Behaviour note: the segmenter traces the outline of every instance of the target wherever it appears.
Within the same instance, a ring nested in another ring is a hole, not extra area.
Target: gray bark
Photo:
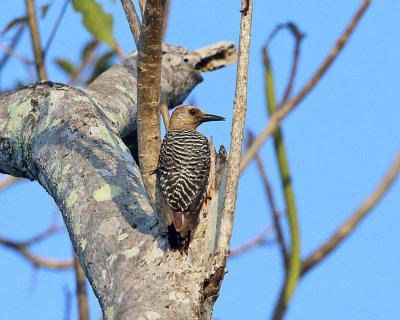
[[[27,178],[38,181],[54,199],[62,214],[72,242],[86,275],[100,303],[105,319],[209,319],[225,270],[226,257],[229,247],[216,250],[219,237],[219,220],[223,204],[224,178],[226,174],[226,156],[223,149],[215,159],[210,179],[209,194],[212,199],[206,203],[204,213],[187,256],[167,249],[166,240],[146,191],[138,168],[132,156],[136,151],[136,52],[101,75],[86,89],[47,81],[34,83],[19,90],[0,96],[0,172]],[[189,93],[202,79],[199,71],[208,71],[236,62],[236,51],[231,43],[224,42],[189,53],[186,49],[165,45],[162,67],[162,93],[169,108],[181,103]]]

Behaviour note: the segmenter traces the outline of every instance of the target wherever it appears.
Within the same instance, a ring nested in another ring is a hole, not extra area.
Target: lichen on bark
[[[164,236],[159,229],[159,224],[135,160],[136,146],[136,67],[137,55],[134,53],[102,74],[86,89],[48,81],[35,83],[0,96],[0,172],[27,178],[38,181],[54,199],[62,214],[72,242],[87,277],[99,301],[106,319],[181,319],[201,319],[209,317],[214,302],[218,294],[220,282],[215,279],[222,279],[225,268],[215,251],[219,230],[218,226],[223,195],[220,186],[224,183],[226,155],[223,151],[215,157],[215,171],[212,175],[212,200],[207,205],[208,210],[199,226],[187,256],[168,250]],[[162,93],[169,108],[181,103],[202,78],[196,66],[209,64],[219,67],[234,63],[235,49],[231,43],[223,42],[207,48],[191,52],[183,48],[165,45],[162,67]]]

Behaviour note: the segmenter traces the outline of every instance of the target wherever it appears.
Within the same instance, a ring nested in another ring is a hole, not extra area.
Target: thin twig
[[[146,4],[146,0],[139,0],[139,5],[141,13],[142,19],[143,21],[145,9]]]
[[[166,104],[162,103],[160,109],[164,124],[165,130],[167,131],[169,127],[170,116],[169,113],[168,108]]]
[[[58,232],[65,230],[64,226],[59,226],[52,223],[49,228],[28,240],[18,242],[14,241],[1,237],[0,238],[0,244],[1,244],[11,249],[15,250],[30,261],[35,267],[42,267],[52,269],[65,269],[72,268],[73,264],[73,261],[62,261],[45,258],[40,257],[31,253],[29,249],[30,246],[35,244],[40,241],[41,241]]]
[[[10,47],[9,47],[2,42],[1,37],[0,40],[0,46],[7,54],[16,58],[22,62],[27,65],[32,65],[33,63],[33,62],[21,55],[17,53]]]
[[[248,74],[250,47],[251,30],[253,6],[253,0],[242,0],[241,21],[239,41],[239,47],[237,71],[235,94],[232,125],[230,150],[226,182],[225,195],[222,214],[220,230],[220,236],[217,246],[217,251],[222,254],[222,259],[227,259],[229,255],[229,245],[231,237],[237,196],[237,190],[239,175],[239,166],[244,132],[244,128],[247,105],[247,94]]]
[[[305,259],[302,261],[301,275],[303,275],[324,259],[335,249],[340,245],[342,241],[352,233],[358,225],[382,198],[398,176],[400,168],[400,150],[399,150],[394,161],[382,180],[372,193],[369,196],[339,228],[328,240]]]
[[[272,215],[273,221],[275,228],[283,262],[286,271],[287,268],[288,260],[288,256],[285,242],[282,229],[280,222],[280,215],[277,209],[273,195],[271,186],[269,180],[267,176],[266,171],[259,153],[257,153],[255,158],[259,172],[263,182],[266,194]],[[254,139],[254,135],[252,131],[248,130],[247,133],[247,148],[253,143]]]
[[[50,35],[49,39],[48,39],[43,51],[43,59],[44,59],[47,53],[54,38],[62,19],[64,16],[68,5],[70,1],[71,0],[65,0],[64,4],[62,8],[54,26]]]
[[[170,0],[166,0],[165,12],[164,17],[163,30],[162,35],[162,39],[163,43],[165,41],[166,33],[168,25],[168,20],[170,8]]]
[[[263,229],[254,239],[243,245],[239,247],[232,250],[231,249],[230,259],[236,257],[245,253],[265,243],[267,238],[269,234],[271,234],[274,229],[274,224],[270,224],[263,228]]]
[[[28,247],[22,243],[16,242],[0,237],[0,244],[5,246],[16,251],[26,258],[30,262],[35,266],[40,267],[51,269],[68,269],[73,267],[73,261],[69,260],[56,260],[48,258],[44,258],[33,254],[30,252]]]
[[[37,286],[38,280],[38,272],[39,268],[36,266],[35,265],[32,269],[31,274],[32,272],[30,280],[28,292],[33,293],[35,290]]]
[[[47,76],[44,61],[42,49],[41,47],[40,36],[38,28],[36,12],[35,7],[34,0],[26,0],[26,4],[28,19],[29,26],[34,54],[35,58],[35,63],[39,80],[47,80]]]
[[[19,245],[25,246],[27,247],[43,240],[56,233],[60,232],[65,231],[65,226],[57,225],[51,225],[48,229],[29,239],[19,243],[21,244]]]
[[[132,2],[132,0],[121,0],[122,5],[125,12],[126,17],[128,21],[132,35],[133,35],[135,43],[137,48],[139,47],[140,36],[141,30],[141,25],[135,8]]]
[[[65,286],[64,289],[65,299],[64,316],[64,320],[70,320],[71,318],[71,308],[72,310],[71,303],[71,292],[67,286]]]
[[[283,190],[286,208],[286,213],[289,224],[291,247],[288,266],[285,275],[285,280],[283,283],[279,300],[275,308],[273,319],[281,319],[294,292],[297,284],[300,273],[301,260],[300,249],[300,233],[298,223],[296,204],[290,173],[287,154],[281,129],[278,127],[273,134],[274,147],[279,169],[280,177]],[[276,110],[277,106],[275,95],[274,81],[269,57],[267,53],[267,48],[263,47],[263,59],[265,71],[265,88],[268,112],[270,116]]]
[[[287,28],[291,32],[295,39],[295,48],[292,60],[292,64],[291,73],[282,99],[281,104],[282,105],[287,102],[291,93],[297,69],[301,41],[304,37],[304,34],[300,32],[297,26],[291,22],[287,22],[289,23],[281,24],[277,25],[273,31],[271,32],[266,41],[265,47],[268,47],[270,43],[280,30]]]
[[[76,252],[73,252],[74,258],[74,267],[76,282],[77,301],[78,307],[79,320],[89,320],[89,312],[87,292],[86,283],[86,278],[83,270],[75,253]]]
[[[6,176],[5,178],[0,181],[0,191],[1,191],[14,184],[19,181],[23,180],[23,178],[11,176]]]
[[[138,83],[137,87],[138,105],[138,138],[139,160],[140,168],[147,188],[151,197],[155,200],[155,195],[156,175],[149,174],[156,169],[158,164],[158,157],[161,143],[160,122],[161,80],[161,70],[162,50],[161,46],[162,36],[163,19],[165,8],[165,0],[156,0],[152,1],[147,1],[145,11],[140,39],[138,57]]]
[[[15,47],[18,43],[21,38],[22,35],[26,25],[25,23],[24,23],[20,25],[17,31],[12,39],[10,44],[8,47],[11,51],[14,50]],[[0,70],[3,70],[3,68],[6,64],[10,56],[11,56],[10,53],[7,52],[6,51],[0,61]]]
[[[322,64],[308,82],[294,98],[281,107],[271,116],[269,121],[260,134],[255,140],[253,144],[244,155],[241,161],[240,168],[241,174],[253,158],[268,137],[274,132],[281,122],[304,98],[315,86],[325,73],[346,44],[350,36],[368,7],[373,0],[364,0],[357,12],[341,36],[340,36],[335,45]]]
[[[292,59],[292,64],[290,76],[282,99],[280,105],[284,105],[289,99],[290,96],[293,89],[293,86],[297,71],[298,63],[300,52],[300,48],[301,42],[304,37],[304,34],[300,32],[296,25],[292,23],[287,23],[286,25],[289,29],[293,35],[295,39],[295,46]]]

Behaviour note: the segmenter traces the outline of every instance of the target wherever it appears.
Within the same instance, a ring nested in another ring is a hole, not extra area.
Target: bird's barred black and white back
[[[206,196],[210,166],[210,149],[208,139],[203,135],[195,130],[183,129],[177,129],[168,131],[161,146],[158,169],[164,207],[169,225],[169,240],[171,247],[186,250],[190,240],[191,233],[197,226],[199,219],[199,215]],[[174,230],[176,235],[174,240]]]

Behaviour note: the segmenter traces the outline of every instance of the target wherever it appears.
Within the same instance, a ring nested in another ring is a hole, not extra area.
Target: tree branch
[[[74,267],[76,282],[76,286],[77,302],[78,308],[79,320],[89,320],[89,312],[87,292],[86,285],[86,278],[83,270],[75,253],[76,252],[73,252],[74,260]]]
[[[300,52],[300,48],[301,42],[304,38],[305,35],[302,33],[300,31],[295,24],[289,22],[283,26],[286,26],[291,32],[295,39],[295,46],[293,54],[291,71],[289,79],[281,102],[280,105],[283,105],[288,101],[292,91],[295,78],[297,71],[298,63]]]
[[[301,275],[303,275],[324,259],[346,239],[355,229],[362,220],[375,206],[385,194],[397,177],[400,169],[400,151],[399,149],[394,161],[382,180],[372,193],[370,195],[340,227],[328,240],[305,259],[303,260],[301,270]]]
[[[21,178],[12,176],[6,176],[5,178],[0,181],[0,191],[1,191],[14,184],[17,182],[22,180]]]
[[[161,65],[162,53],[161,46],[163,22],[165,7],[165,0],[147,0],[140,39],[138,58],[138,83],[137,87],[138,93],[138,137],[139,165],[147,187],[151,196],[155,199],[155,195],[156,175],[149,174],[158,167],[158,157],[161,143],[160,122],[161,82]]]
[[[261,157],[259,153],[256,153],[256,160],[257,166],[261,176],[266,194],[272,215],[274,227],[276,231],[278,243],[281,251],[283,265],[287,270],[288,259],[288,255],[280,221],[280,215],[276,207],[274,198],[272,193],[272,189],[265,170]],[[253,143],[254,139],[254,135],[252,131],[248,130],[247,148]]]
[[[273,134],[274,147],[279,169],[280,177],[284,195],[286,209],[286,213],[289,224],[291,243],[288,265],[285,276],[285,280],[282,287],[280,297],[274,311],[273,319],[281,319],[293,294],[299,278],[301,261],[300,244],[300,233],[298,223],[296,204],[295,199],[288,162],[283,136],[279,126]],[[265,88],[268,112],[270,116],[276,109],[276,102],[273,75],[269,58],[266,47],[263,48],[263,59],[265,71]]]
[[[36,267],[42,267],[52,269],[66,269],[72,267],[72,261],[61,261],[45,258],[40,257],[31,253],[29,247],[51,236],[60,231],[65,229],[60,226],[52,224],[48,229],[29,239],[24,241],[18,242],[12,241],[6,238],[0,237],[0,244],[5,246],[16,251],[23,256]]]
[[[50,269],[67,269],[72,268],[74,262],[67,260],[61,261],[48,258],[44,258],[31,253],[28,247],[24,242],[20,243],[21,242],[16,242],[0,237],[0,244],[1,244],[9,248],[14,250],[20,254],[24,257],[35,266]]]
[[[162,42],[164,42],[166,35],[168,24],[168,20],[170,8],[170,0],[166,0],[165,9],[163,25],[162,32]]]
[[[141,13],[142,18],[143,20],[145,10],[146,2],[146,0],[139,0],[139,6]]]
[[[238,60],[236,84],[231,136],[231,141],[225,191],[225,197],[223,207],[221,227],[221,236],[218,241],[218,250],[223,255],[219,258],[225,262],[229,256],[229,247],[232,231],[236,203],[239,174],[239,165],[243,139],[245,119],[247,107],[247,94],[248,72],[250,48],[251,31],[253,4],[252,0],[242,1]]]
[[[271,234],[274,229],[274,224],[270,224],[263,228],[263,229],[254,239],[243,245],[239,247],[232,250],[230,254],[229,259],[231,259],[238,256],[243,254],[265,243],[267,238],[269,234]]]
[[[35,7],[34,0],[26,0],[26,4],[28,19],[29,27],[31,36],[33,51],[34,51],[35,61],[38,77],[39,80],[46,80],[47,76],[45,67],[43,54],[41,46],[39,30],[38,29],[37,19]]]
[[[322,64],[308,82],[293,99],[282,106],[271,116],[269,121],[260,134],[255,140],[253,144],[242,157],[240,168],[241,174],[243,171],[254,157],[256,153],[267,139],[278,127],[281,122],[304,98],[315,86],[325,73],[346,44],[350,36],[359,22],[361,18],[372,1],[373,0],[364,0],[357,12],[341,36],[340,36],[335,45]]]
[[[65,14],[67,7],[70,2],[70,0],[65,0],[64,4],[62,8],[54,26],[48,40],[47,41],[42,54],[44,59],[49,49],[57,31],[60,24]],[[40,79],[43,80],[45,79]]]
[[[19,243],[19,246],[23,246],[27,247],[37,243],[43,240],[56,233],[60,232],[65,231],[65,227],[63,226],[56,225],[52,224],[48,229],[29,239]]]
[[[22,62],[26,65],[31,65],[34,63],[22,55],[19,54],[14,51],[12,47],[9,47],[3,43],[1,39],[0,40],[0,47],[5,51],[8,56],[12,56],[16,58]]]
[[[160,109],[161,114],[163,119],[164,125],[166,131],[168,130],[169,126],[170,117],[167,105],[163,103],[162,102]]]
[[[62,214],[75,250],[102,308],[105,319],[133,319],[149,317],[164,319],[204,319],[211,313],[212,307],[217,296],[226,265],[217,260],[216,242],[220,236],[222,203],[226,172],[226,155],[223,148],[215,158],[213,176],[210,183],[213,187],[207,213],[202,217],[187,255],[181,256],[166,249],[166,240],[160,230],[160,226],[144,186],[141,174],[124,142],[135,141],[137,109],[136,102],[137,53],[135,52],[94,80],[87,89],[47,81],[39,82],[0,96],[0,172],[37,179],[54,199]],[[202,78],[196,66],[204,60],[217,59],[219,64],[223,63],[223,55],[213,57],[216,45],[209,47],[209,56],[178,47],[164,45],[162,68],[162,90],[166,105],[170,108],[181,103]],[[134,155],[136,142],[131,149]],[[163,282],[154,281],[155,277]]]
[[[25,30],[26,25],[25,23],[20,26],[12,39],[10,44],[7,48],[7,46],[4,46],[8,49],[5,49],[6,51],[3,56],[0,60],[0,70],[4,70],[3,69],[6,64],[8,60],[11,55],[10,52],[12,53],[16,53],[13,50],[20,40],[24,30]],[[1,38],[0,40],[0,46],[2,45]],[[33,64],[29,61],[28,60],[29,64]],[[26,58],[24,57],[23,57],[24,59]],[[26,62],[25,60],[24,63]]]
[[[64,286],[63,289],[65,298],[64,307],[64,320],[71,320],[71,308],[72,310],[71,301],[71,292],[67,286]],[[101,316],[101,320],[103,319]]]
[[[132,2],[132,0],[121,0],[122,5],[130,27],[131,32],[134,38],[135,43],[137,48],[139,48],[140,35],[141,31],[141,25],[135,8]]]

